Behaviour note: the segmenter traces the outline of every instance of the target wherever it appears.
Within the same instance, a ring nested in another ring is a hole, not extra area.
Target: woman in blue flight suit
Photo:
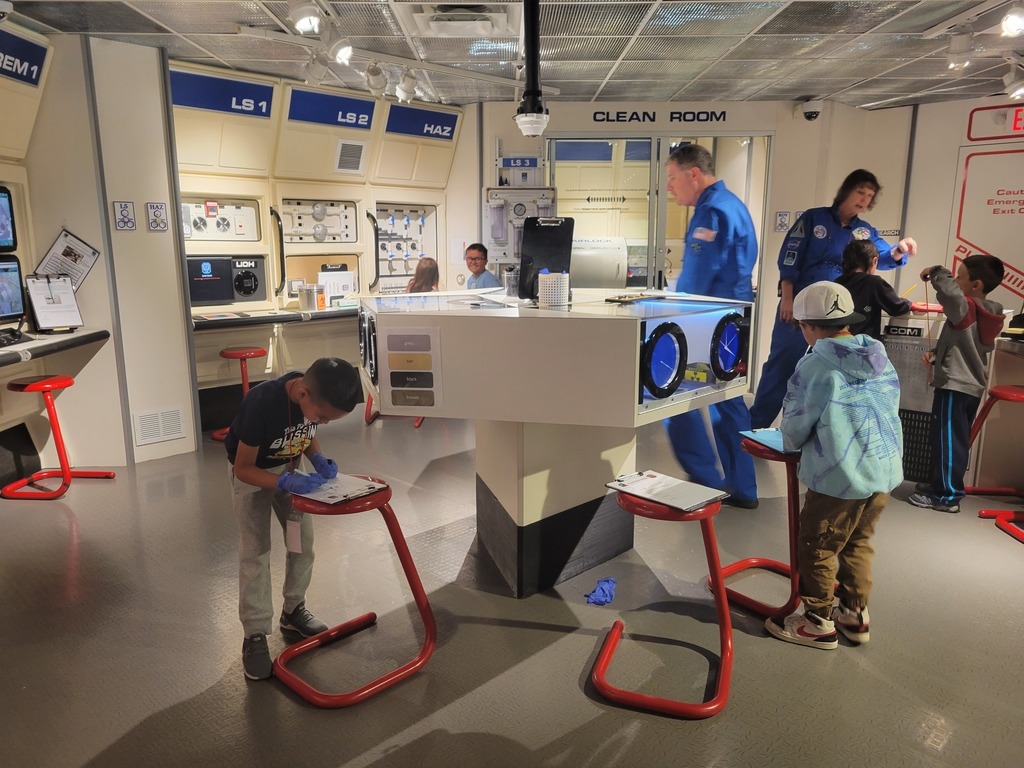
[[[799,328],[793,320],[793,300],[802,289],[818,281],[834,281],[841,273],[843,249],[852,240],[872,240],[879,251],[878,269],[895,269],[907,263],[907,257],[917,254],[917,243],[911,238],[902,238],[895,247],[885,241],[869,223],[859,218],[862,213],[873,209],[881,188],[874,174],[862,168],[850,173],[839,188],[831,207],[814,208],[804,212],[789,231],[779,254],[780,286],[780,301],[772,334],[769,356],[762,368],[753,404],[750,409],[752,429],[769,427],[780,412],[788,382],[799,360],[806,353],[807,345]]]

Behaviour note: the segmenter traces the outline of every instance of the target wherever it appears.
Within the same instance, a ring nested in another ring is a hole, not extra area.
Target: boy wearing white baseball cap
[[[808,488],[800,518],[798,541],[798,564],[804,613],[766,621],[767,631],[783,641],[829,650],[838,647],[837,629],[856,644],[869,641],[868,599],[871,588],[872,535],[892,489],[902,482],[902,429],[898,414],[899,380],[882,344],[868,335],[851,336],[848,325],[862,321],[845,286],[824,280],[807,287],[795,298],[793,313],[810,348],[788,382],[781,427],[786,450],[800,450],[799,478]]]

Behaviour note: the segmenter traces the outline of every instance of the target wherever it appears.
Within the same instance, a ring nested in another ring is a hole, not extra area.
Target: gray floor
[[[276,681],[246,683],[240,669],[241,633],[236,614],[236,535],[220,445],[207,441],[199,454],[143,464],[111,481],[77,480],[63,501],[0,501],[1,644],[5,664],[0,680],[0,766],[719,766],[1020,766],[1024,699],[1017,654],[1024,631],[1020,586],[1024,581],[1024,546],[975,515],[986,500],[968,499],[957,516],[891,502],[878,532],[871,644],[828,652],[784,644],[766,635],[760,619],[734,608],[735,660],[730,701],[722,713],[705,721],[685,721],[616,707],[593,692],[587,677],[607,627],[621,617],[628,631],[609,673],[612,683],[662,696],[699,701],[717,661],[718,638],[698,525],[637,520],[635,550],[525,601],[510,598],[474,536],[474,445],[472,423],[429,419],[416,431],[410,419],[382,419],[367,428],[356,414],[320,433],[327,452],[347,471],[377,474],[394,487],[394,505],[438,619],[437,651],[420,673],[358,706],[337,710],[316,710]],[[417,617],[379,515],[316,519],[318,559],[308,605],[331,624],[373,609],[380,615],[378,626],[292,664],[327,691],[349,689],[415,656],[419,641]],[[786,559],[784,488],[778,465],[758,463],[763,506],[755,511],[724,509],[716,520],[723,562],[759,554]],[[678,475],[659,424],[640,430],[639,464]],[[783,601],[782,577],[763,575],[741,579],[744,591]],[[603,576],[618,579],[616,598],[604,608],[586,604],[585,596]],[[279,584],[283,546],[275,558],[275,584]],[[282,651],[286,641],[275,633],[270,651]]]

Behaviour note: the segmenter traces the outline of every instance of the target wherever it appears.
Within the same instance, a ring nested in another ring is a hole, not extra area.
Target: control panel
[[[353,201],[284,199],[279,210],[282,222],[285,243],[355,243],[357,239],[357,207]]]
[[[378,232],[377,254],[380,270],[379,292],[384,294],[405,292],[409,281],[413,276],[420,258],[427,257],[438,259],[436,207],[421,205],[378,203],[376,209]]]
[[[259,215],[256,201],[231,201],[193,198],[183,200],[181,204],[181,214],[183,234],[186,241],[199,242],[258,242],[261,237],[259,222]]]

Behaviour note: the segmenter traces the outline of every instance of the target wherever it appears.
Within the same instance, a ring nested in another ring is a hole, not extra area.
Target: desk
[[[18,363],[33,360],[89,344],[107,340],[111,336],[108,330],[91,330],[82,328],[71,333],[50,335],[35,333],[31,341],[17,343],[0,349],[0,367],[14,365]]]

